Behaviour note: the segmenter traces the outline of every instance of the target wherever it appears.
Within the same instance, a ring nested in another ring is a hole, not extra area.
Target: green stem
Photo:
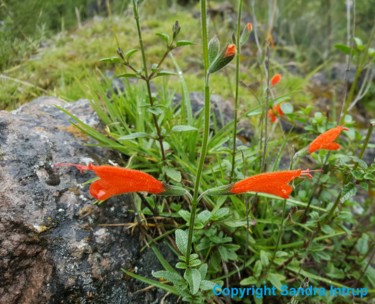
[[[149,100],[151,107],[153,107],[154,103],[152,97],[150,79],[148,73],[147,63],[145,51],[143,42],[141,29],[140,26],[138,10],[138,2],[137,0],[133,0],[133,9],[134,17],[136,22],[139,41],[142,57],[144,73],[144,79],[146,83]],[[163,163],[166,159],[165,154],[163,143],[163,138],[162,136],[160,127],[158,123],[157,116],[154,114],[152,114],[153,119],[154,123],[157,133],[158,140],[160,147]]]
[[[353,101],[355,89],[356,89],[358,80],[359,80],[359,77],[362,71],[362,69],[360,66],[360,58],[358,55],[358,58],[355,67],[356,65],[356,71],[352,85],[351,85],[349,93],[346,99],[344,100],[342,108],[343,108],[343,112],[342,110],[339,117],[340,124],[343,124],[346,114],[347,116],[348,108],[349,104]]]
[[[263,154],[261,164],[261,172],[264,172],[266,168],[266,156],[267,152],[268,130],[268,118],[267,113],[269,106],[270,90],[269,86],[270,80],[269,68],[270,60],[270,50],[269,43],[267,40],[266,49],[266,58],[265,62],[266,80],[267,81],[266,88],[266,99],[263,111],[264,125],[264,139]],[[261,138],[262,142],[263,138]]]
[[[206,75],[205,84],[204,97],[205,101],[204,108],[204,129],[203,140],[200,157],[197,170],[197,175],[194,187],[194,192],[192,202],[192,206],[189,226],[188,243],[187,245],[186,262],[189,266],[189,262],[192,244],[192,239],[194,227],[198,198],[199,191],[203,169],[204,164],[207,151],[208,143],[210,120],[210,90],[209,85],[208,62],[208,46],[207,23],[207,5],[206,0],[201,0],[201,20],[202,40],[203,48],[204,70],[204,74]]]
[[[275,249],[273,252],[273,254],[268,266],[264,274],[264,277],[266,277],[270,268],[274,261],[281,242],[282,235],[284,230],[285,219],[286,203],[286,198],[283,202],[282,220],[281,225],[279,232],[277,241]]]
[[[235,166],[236,150],[237,147],[236,142],[237,131],[238,115],[239,92],[240,60],[240,52],[241,44],[240,46],[241,24],[241,18],[242,14],[243,0],[239,0],[238,15],[237,23],[236,44],[237,51],[236,58],[236,74],[235,93],[234,116],[233,140],[232,157],[232,165],[230,177],[230,181],[232,180],[234,173]]]
[[[173,49],[169,44],[167,47],[167,48],[166,52],[164,54],[157,65],[157,69],[159,69],[159,68],[162,64],[168,55]],[[155,75],[155,72],[151,72],[151,73],[149,76],[150,81]]]
[[[365,151],[366,150],[370,140],[373,129],[375,125],[375,120],[371,120],[373,121],[370,121],[370,125],[368,131],[363,145],[361,151],[359,155],[359,158],[362,159]]]

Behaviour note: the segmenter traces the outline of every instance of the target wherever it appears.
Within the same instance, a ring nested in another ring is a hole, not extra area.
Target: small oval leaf
[[[182,132],[193,131],[197,131],[197,128],[187,125],[178,125],[174,126],[171,130],[174,132]]]

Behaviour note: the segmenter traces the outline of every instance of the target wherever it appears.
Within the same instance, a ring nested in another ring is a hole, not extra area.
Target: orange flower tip
[[[284,113],[281,108],[281,104],[278,104],[273,107],[273,111],[280,115],[280,116],[284,115]]]
[[[274,113],[273,109],[269,109],[267,113],[268,116],[271,122],[272,123],[274,123],[275,122],[277,118],[275,114]]]
[[[248,23],[247,24],[247,29],[250,33],[253,29],[253,26],[251,22],[250,22]]]
[[[226,49],[224,57],[231,57],[235,55],[236,53],[236,45],[234,44],[229,44]]]
[[[342,126],[337,126],[321,134],[313,140],[309,146],[309,150],[308,150],[310,154],[316,151],[321,149],[330,150],[338,150],[341,146],[337,143],[333,142],[340,134],[342,131],[346,131],[350,130],[346,127]]]
[[[88,170],[92,170],[92,166],[91,162],[88,166],[76,164],[71,163],[67,163],[61,162],[63,163],[58,163],[53,165],[53,167],[61,167],[68,166],[77,168],[81,173],[84,171]]]
[[[275,74],[271,79],[271,85],[274,86],[278,84],[281,80],[282,78],[281,74]]]

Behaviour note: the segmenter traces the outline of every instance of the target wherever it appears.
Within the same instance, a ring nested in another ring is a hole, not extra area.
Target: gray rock
[[[69,124],[69,118],[54,106],[58,105],[67,109],[92,126],[99,126],[99,121],[91,109],[87,100],[81,100],[70,105],[51,97],[41,97],[13,112],[0,111],[0,303],[111,303],[115,304],[140,302],[147,303],[146,298],[154,301],[159,298],[156,291],[134,294],[133,280],[124,281],[121,268],[132,269],[140,257],[138,235],[130,235],[125,226],[107,227],[99,225],[126,223],[133,220],[127,209],[132,208],[130,196],[123,195],[112,199],[100,206],[93,205],[86,186],[80,185],[94,176],[92,172],[80,173],[74,168],[67,167],[56,169],[51,166],[60,162],[83,163],[88,160],[101,164],[107,163],[111,155],[98,148],[84,146],[91,141]]]
[[[219,129],[223,128],[229,123],[233,120],[234,115],[234,111],[233,104],[228,101],[223,99],[220,95],[215,94],[211,94],[210,99],[212,110],[211,108],[212,113],[211,120],[212,128],[216,127]],[[204,105],[204,97],[203,93],[199,92],[192,92],[189,94],[192,109],[192,113],[197,116],[203,109]],[[240,138],[247,142],[250,142],[254,134],[254,132],[251,126],[247,120],[241,120],[238,125],[239,130],[238,134]],[[182,97],[176,93],[173,100],[174,105],[178,107],[181,102]]]

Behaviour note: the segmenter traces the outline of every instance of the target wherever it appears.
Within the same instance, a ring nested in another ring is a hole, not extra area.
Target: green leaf
[[[335,233],[335,231],[332,227],[328,225],[324,225],[322,228],[322,231],[326,234],[331,234]]]
[[[375,286],[375,270],[372,266],[368,266],[368,267],[365,273],[367,278],[370,282],[371,286]]]
[[[156,73],[155,77],[164,76],[178,75],[177,74],[177,73],[172,71],[162,70],[160,70],[160,71]]]
[[[157,116],[162,114],[164,113],[163,109],[156,107],[151,107],[153,108],[149,107],[151,108],[147,108],[147,111]]]
[[[176,244],[178,248],[183,255],[185,255],[187,254],[188,236],[187,232],[184,231],[180,229],[177,229],[175,232],[176,240]],[[189,249],[190,251],[190,248]]]
[[[197,131],[197,128],[187,125],[178,125],[174,126],[171,130],[173,132],[182,132],[193,131]]]
[[[198,259],[196,259],[189,262],[189,267],[193,268],[198,266],[201,265],[202,262]]]
[[[155,278],[163,278],[168,281],[172,283],[174,285],[178,285],[181,280],[183,279],[180,275],[175,272],[165,271],[153,271],[152,274]]]
[[[356,180],[362,180],[364,176],[364,171],[360,169],[356,169],[358,170],[352,170],[351,172],[353,176]]]
[[[289,103],[282,103],[280,106],[281,109],[284,114],[289,114],[293,113],[293,105]]]
[[[133,55],[139,50],[137,49],[131,49],[129,50],[125,53],[124,58],[128,61],[132,55]]]
[[[375,175],[373,173],[369,172],[367,173],[365,173],[364,178],[367,180],[375,181]]]
[[[170,167],[164,167],[163,170],[168,177],[177,182],[181,182],[182,177],[180,171],[177,170],[177,169]]]
[[[179,294],[176,289],[172,286],[162,283],[159,282],[139,275],[135,274],[124,269],[122,269],[123,272],[129,276],[147,284],[151,285],[166,291],[171,293],[175,295],[179,295]]]
[[[268,266],[269,262],[268,256],[267,252],[266,252],[262,250],[260,252],[260,258],[263,266]]]
[[[370,190],[369,189],[369,184],[366,182],[361,182],[360,185],[360,187],[366,191]]]
[[[205,262],[204,264],[202,264],[199,268],[199,270],[201,274],[201,278],[203,279],[205,278],[207,274],[208,266]]]
[[[198,221],[204,224],[204,225],[207,224],[207,223],[211,217],[211,212],[207,210],[205,210],[201,212],[197,215],[197,221]]]
[[[211,219],[211,220],[216,221],[223,219],[229,214],[229,208],[221,208],[219,209],[215,212],[212,214]]]
[[[170,40],[170,39],[169,35],[165,33],[159,33],[161,32],[155,34],[161,38],[161,39],[165,41],[167,45],[169,44]]]
[[[346,45],[342,44],[337,44],[336,43],[335,48],[338,50],[344,53],[345,54],[349,55],[350,53],[350,47]]]
[[[103,62],[118,63],[122,61],[123,60],[119,57],[115,56],[116,57],[108,57],[100,59],[100,60],[98,61]]]
[[[191,294],[195,295],[199,290],[199,287],[201,283],[202,278],[201,277],[201,273],[196,269],[187,269],[184,275],[184,277],[187,281],[189,285]]]
[[[253,273],[256,278],[259,278],[262,272],[262,264],[260,260],[256,261],[254,268],[254,272]]]
[[[240,285],[254,285],[258,283],[256,282],[258,282],[256,278],[252,276],[249,277],[244,279],[240,281]]]
[[[151,245],[151,248],[154,253],[158,259],[160,263],[164,268],[166,270],[169,272],[173,272],[177,273],[177,272],[172,266],[164,257],[155,245]]]
[[[363,51],[365,47],[363,44],[363,43],[361,39],[357,37],[354,38],[354,39],[356,46],[359,51]]]
[[[214,282],[213,282],[206,280],[202,280],[200,286],[201,290],[202,290],[206,291],[211,290],[213,289],[215,285],[218,285]]]
[[[355,247],[357,251],[363,255],[364,255],[368,252],[369,248],[368,244],[369,240],[369,238],[368,234],[362,234],[361,238],[358,240]]]
[[[267,277],[267,280],[274,286],[279,290],[281,290],[281,285],[282,287],[281,281],[285,280],[285,276],[278,274],[273,273],[269,273]]]
[[[352,183],[348,183],[350,184],[345,185],[342,191],[341,202],[344,202],[350,199],[356,194],[357,190],[354,184]]]
[[[176,47],[180,47],[184,46],[193,45],[193,42],[192,42],[188,40],[180,40],[176,42]]]
[[[215,59],[218,55],[220,48],[220,42],[217,36],[216,35],[209,41],[208,48],[208,52],[209,64],[211,64]]]
[[[176,268],[181,269],[187,269],[187,264],[184,262],[179,262],[176,264]]]
[[[138,138],[150,137],[149,136],[147,133],[143,132],[135,132],[137,133],[133,133],[123,136],[119,137],[118,140],[130,140]]]
[[[115,77],[120,78],[137,78],[140,76],[134,73],[123,73],[118,75]]]
[[[189,211],[185,210],[181,209],[183,210],[178,211],[178,214],[188,223],[190,222],[190,218],[191,214]]]
[[[261,107],[257,107],[249,111],[246,115],[248,117],[259,115],[262,113],[263,109]]]
[[[329,263],[327,269],[327,276],[336,279],[341,279],[345,278],[345,274],[343,270],[337,268],[332,264],[334,263]]]

